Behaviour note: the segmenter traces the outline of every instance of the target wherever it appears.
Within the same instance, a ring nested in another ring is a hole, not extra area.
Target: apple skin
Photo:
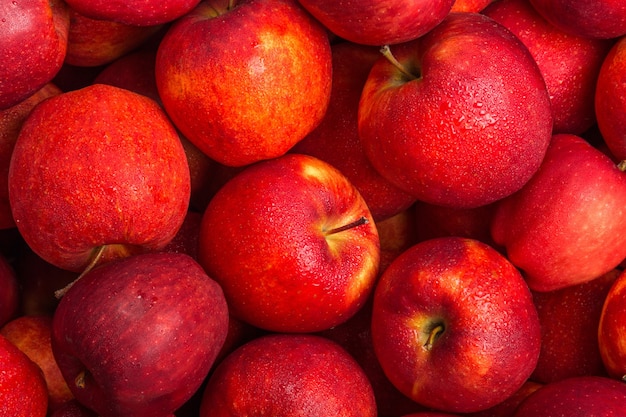
[[[525,44],[536,61],[546,83],[550,96],[554,122],[553,133],[563,133],[582,134],[594,124],[596,120],[593,102],[596,89],[596,82],[601,65],[612,44],[610,40],[586,38],[572,35],[557,28],[543,18],[527,0],[502,0],[493,3],[481,12],[502,24],[514,33]]]
[[[41,369],[22,351],[0,334],[0,371],[0,415],[15,417],[43,417],[47,416],[48,400],[48,393],[45,380]]]
[[[225,340],[228,329],[228,308],[221,289],[192,258],[185,254],[151,253],[138,255],[101,265],[83,275],[63,296],[53,316],[52,329],[52,350],[62,373],[76,399],[103,417],[126,415],[137,416],[171,416],[173,412],[192,396],[206,377]]]
[[[475,13],[451,12],[436,28],[417,40],[394,46],[391,51],[400,64],[418,78],[412,79],[383,56],[375,63],[364,87],[359,107],[359,132],[366,154],[376,169],[392,183],[422,201],[445,206],[468,208],[488,204],[511,194],[521,188],[538,169],[550,140],[552,123],[549,95],[538,67],[528,50],[515,35],[489,17]]]
[[[308,154],[323,160],[338,168],[356,187],[367,202],[373,217],[377,221],[386,219],[406,209],[415,201],[414,197],[399,189],[381,176],[371,164],[362,147],[358,132],[358,106],[362,90],[372,65],[381,56],[378,48],[347,42],[341,42],[331,45],[332,55],[333,75],[330,101],[327,112],[319,125],[310,133],[293,147],[289,152]]]
[[[271,334],[254,339],[238,348],[221,362],[210,377],[203,394],[199,417],[224,417],[238,415],[270,415],[274,417],[289,417],[302,415],[344,417],[376,417],[376,405],[371,386],[363,371],[353,357],[337,344],[320,336],[308,334]]]
[[[70,12],[70,26],[68,36],[65,64],[81,67],[95,67],[108,64],[143,45],[153,36],[159,32],[162,26],[134,26],[109,20],[99,20],[84,16],[71,7]]]
[[[63,0],[29,0],[19,2],[3,1],[0,5],[0,14],[3,18],[3,33],[0,39],[0,58],[3,64],[0,69],[0,109],[5,109],[16,105],[32,95],[53,79],[63,64],[66,55],[69,27],[70,23],[68,7]]]
[[[570,377],[595,375],[600,376],[607,375],[600,353],[598,335],[597,331],[603,306],[610,288],[622,271],[616,269],[588,282],[548,292],[533,292],[533,298],[538,312],[542,330],[542,342],[541,351],[537,365],[530,378],[545,384]]]
[[[418,243],[399,256],[383,273],[376,286],[372,315],[372,340],[376,355],[387,377],[404,394],[420,404],[438,411],[461,413],[475,412],[495,406],[513,395],[526,381],[536,365],[540,350],[540,324],[530,291],[519,271],[502,255],[489,246],[476,240],[457,237],[443,237]]]
[[[183,223],[189,205],[190,185],[189,170],[185,153],[176,131],[162,109],[151,99],[123,89],[99,84],[95,84],[80,90],[60,94],[41,103],[33,110],[23,125],[12,155],[8,179],[10,203],[16,224],[25,241],[41,257],[55,266],[80,273],[96,258],[99,248],[104,245],[101,262],[135,253],[162,249],[174,236]]]
[[[99,417],[94,411],[87,408],[74,399],[74,400],[69,401],[53,412],[51,413],[49,417]]]
[[[465,414],[464,417],[511,417],[522,402],[530,395],[543,386],[543,384],[531,380],[527,380],[519,390],[502,402],[488,409],[472,413]]]
[[[476,13],[480,12],[486,8],[490,4],[496,0],[456,0],[452,6],[450,12],[472,12]]]
[[[498,202],[491,228],[494,241],[506,249],[507,256],[512,263],[522,270],[529,285],[534,291],[551,291],[592,280],[608,272],[619,265],[626,257],[626,217],[623,212],[626,205],[626,175],[603,153],[578,136],[569,134],[555,134],[539,171],[518,193]]]
[[[191,11],[201,0],[169,0],[163,1],[129,0],[65,0],[68,5],[83,15],[92,19],[118,22],[127,25],[142,27],[159,25],[171,22]]]
[[[626,386],[623,382],[600,376],[582,376],[568,378],[545,385],[536,391],[520,404],[513,417],[558,417],[562,416],[575,417],[604,416],[621,416],[626,415]]]
[[[199,240],[199,261],[210,276],[221,284],[234,317],[266,330],[281,332],[308,332],[324,330],[345,321],[361,307],[373,289],[380,261],[379,237],[369,209],[355,187],[336,168],[314,157],[298,154],[288,154],[281,157],[251,165],[227,182],[210,201],[203,215]],[[362,223],[343,231],[332,232],[337,228],[355,223]]]
[[[61,373],[53,354],[51,344],[51,336],[52,320],[51,316],[30,316],[22,315],[10,321],[0,328],[0,334],[16,346],[30,358],[43,371],[48,393],[48,413],[53,412],[74,397]]]
[[[626,4],[621,0],[530,0],[531,5],[548,21],[559,29],[577,36],[602,39],[614,39],[626,34]]]
[[[323,27],[316,21],[294,0],[240,0],[229,10],[226,0],[209,0],[200,3],[196,8],[175,22],[165,35],[158,49],[156,67],[157,86],[166,111],[184,136],[212,159],[225,165],[242,166],[282,155],[320,123],[328,106],[332,77],[332,60],[329,39]]]
[[[22,125],[32,109],[40,102],[47,98],[54,96],[61,93],[60,89],[52,83],[48,83],[32,95],[16,105],[0,111],[0,184],[3,184],[0,188],[0,229],[15,228],[15,223],[12,214],[8,194],[8,173],[10,161],[15,143]]]
[[[341,38],[356,43],[375,46],[400,43],[416,39],[431,30],[447,16],[455,0],[362,0],[357,2],[348,0],[298,0],[300,4],[333,33]]]
[[[626,375],[626,348],[624,345],[624,335],[626,335],[626,323],[624,313],[626,310],[626,272],[622,271],[609,290],[603,305],[599,322],[598,331],[598,340],[601,358],[606,370],[611,377],[623,380]]]
[[[626,130],[624,122],[626,107],[626,74],[626,36],[615,43],[604,60],[597,78],[597,83],[594,101],[598,128],[606,145],[615,158],[622,160],[626,160]]]
[[[0,258],[0,327],[12,319],[18,314],[18,310],[20,306],[20,302],[21,292],[18,280],[13,267],[9,262],[5,255],[1,253]]]

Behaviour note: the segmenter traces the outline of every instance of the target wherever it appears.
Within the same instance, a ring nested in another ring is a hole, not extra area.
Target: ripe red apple
[[[287,332],[305,332],[318,331],[344,322],[362,306],[373,288],[379,265],[380,254],[378,233],[366,203],[353,185],[334,167],[314,157],[298,154],[289,154],[249,166],[225,184],[210,201],[204,213],[199,238],[199,261],[208,272],[223,287],[232,315],[253,325],[267,330]]]
[[[282,155],[319,124],[327,108],[330,96],[332,72],[330,44],[325,30],[294,0],[241,0],[235,1],[207,0],[175,22],[163,38],[157,53],[156,70],[157,86],[166,111],[185,137],[211,158],[224,165],[241,166]]]
[[[379,236],[381,259],[380,258],[379,274],[381,274],[391,262],[418,241],[416,230],[416,221],[413,209],[409,208],[389,218],[376,222],[376,226]]]
[[[540,324],[530,291],[519,271],[501,254],[489,246],[476,240],[457,237],[434,238],[417,244],[400,255],[385,271],[376,286],[372,316],[372,337],[375,353],[385,373],[393,384],[408,397],[425,406],[439,411],[463,413],[475,412],[495,406],[513,395],[526,381],[536,365],[540,350]]]
[[[185,254],[151,253],[132,256],[97,267],[84,275],[65,293],[54,314],[52,326],[52,346],[55,357],[63,375],[76,399],[103,417],[122,416],[169,416],[196,392],[207,375],[226,337],[228,326],[228,308],[221,289],[192,258]]]
[[[124,0],[65,0],[71,7],[80,13],[92,19],[112,21],[134,26],[155,26],[171,22],[181,17],[193,9],[201,0],[131,0],[122,1]]]
[[[58,409],[51,413],[49,417],[98,417],[94,411],[87,408],[74,399],[66,403]]]
[[[547,384],[537,390],[521,403],[512,417],[559,417],[563,416],[574,417],[607,416],[621,416],[626,415],[626,386],[623,382],[604,377],[594,376],[583,376],[579,377],[573,377]]]
[[[528,379],[519,390],[502,402],[485,410],[480,411],[473,413],[465,414],[465,417],[511,417],[522,402],[530,395],[543,386],[544,385]]]
[[[347,0],[297,0],[307,10],[333,33],[341,38],[356,43],[376,46],[400,43],[415,39],[423,35],[432,29],[447,16],[455,0],[362,0],[358,2],[354,2]]]
[[[332,90],[328,109],[320,124],[302,140],[292,148],[291,152],[308,154],[323,160],[338,168],[356,187],[366,201],[374,219],[377,221],[386,219],[407,209],[416,199],[393,185],[376,171],[365,154],[358,133],[358,106],[362,90],[372,65],[381,56],[378,48],[347,42],[332,44],[333,69]]]
[[[626,257],[626,218],[624,214],[626,205],[626,175],[603,153],[578,136],[567,134],[555,134],[541,167],[535,176],[518,193],[498,202],[492,225],[492,236],[497,243],[505,247],[509,260],[523,271],[529,286],[536,291],[550,291],[592,280],[617,267]]]
[[[18,309],[20,306],[20,300],[21,292],[18,280],[13,267],[7,259],[5,255],[1,254],[0,257],[0,327],[15,317],[18,313]]]
[[[542,332],[541,351],[537,365],[530,378],[545,384],[570,377],[596,375],[605,377],[606,371],[599,351],[598,330],[602,308],[610,288],[620,272],[617,268],[610,272],[588,282],[548,292],[534,292],[533,298],[538,311]]]
[[[2,21],[0,28],[0,55],[2,62],[0,71],[0,109],[5,109],[16,105],[32,95],[53,79],[63,64],[66,55],[68,34],[70,22],[68,6],[61,0],[29,0],[27,1],[4,1],[0,3],[0,14]]]
[[[199,417],[224,417],[238,415],[285,417],[298,416],[368,417],[376,417],[376,405],[371,386],[363,371],[353,357],[337,344],[323,337],[307,334],[272,334],[257,338],[243,345],[228,356],[216,367],[204,390]]]
[[[615,43],[603,62],[597,78],[597,83],[595,95],[595,109],[598,128],[606,145],[615,158],[626,161],[626,128],[623,120],[626,109],[626,37],[623,37]]]
[[[21,315],[0,327],[0,334],[16,346],[30,358],[42,370],[46,383],[48,395],[48,412],[52,413],[74,397],[61,373],[52,351],[51,342],[51,334],[52,320],[51,316],[41,316]]]
[[[547,20],[552,24],[562,30],[578,36],[607,39],[620,37],[626,33],[626,4],[621,0],[529,0],[534,8]]]
[[[60,268],[81,272],[93,261],[110,259],[134,253],[161,249],[171,240],[181,226],[188,208],[190,188],[189,170],[186,157],[177,133],[164,112],[153,100],[130,91],[106,85],[95,84],[80,90],[60,94],[39,104],[24,123],[12,155],[8,182],[11,207],[18,229],[26,242],[42,258]]]
[[[582,134],[594,124],[596,119],[593,102],[596,88],[596,82],[601,65],[612,44],[610,40],[583,38],[563,31],[544,19],[527,0],[502,0],[493,3],[482,12],[502,24],[514,33],[525,44],[536,61],[546,83],[550,97],[554,122],[553,133],[562,133]]]
[[[15,224],[11,211],[8,194],[8,175],[9,165],[14,146],[20,131],[22,125],[32,109],[40,102],[47,98],[61,93],[61,91],[55,84],[48,83],[32,95],[16,105],[0,111],[0,216],[0,229],[13,228]]]
[[[603,305],[599,322],[598,331],[598,342],[602,361],[610,377],[625,379],[626,382],[626,346],[624,342],[626,333],[626,272],[622,271],[609,290]]]
[[[83,67],[92,67],[106,65],[134,50],[144,44],[162,28],[158,26],[135,26],[114,21],[94,19],[86,16],[71,7],[70,12],[70,26],[68,37],[65,64]]]
[[[489,17],[475,13],[456,12],[448,15],[445,20],[429,33],[414,41],[394,46],[387,58],[381,57],[374,65],[364,88],[359,108],[359,131],[366,154],[376,169],[391,182],[420,200],[433,204],[467,208],[488,204],[519,190],[537,170],[545,154],[553,130],[549,95],[537,64],[521,41],[507,29]]]
[[[41,370],[26,354],[0,334],[0,415],[10,417],[43,417],[47,416],[48,396],[45,379]]]

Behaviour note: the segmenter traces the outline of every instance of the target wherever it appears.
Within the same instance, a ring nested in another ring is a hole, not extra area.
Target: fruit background
[[[451,416],[498,417],[626,415],[626,4],[620,0],[133,0],[0,0],[0,417],[160,417],[269,416],[406,417]]]

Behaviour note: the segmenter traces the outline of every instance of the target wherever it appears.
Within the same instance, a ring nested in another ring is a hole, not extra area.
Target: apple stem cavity
[[[363,216],[358,219],[352,222],[347,224],[330,230],[326,232],[326,236],[331,235],[338,233],[357,227],[361,225],[369,224],[369,220],[365,217]]]
[[[443,324],[439,324],[437,325],[431,329],[425,344],[424,343],[424,348],[428,351],[432,350],[433,346],[436,341],[441,335],[444,332],[445,328]]]
[[[76,387],[81,389],[85,388],[85,378],[86,376],[85,371],[81,371],[76,377],[74,381]]]
[[[621,160],[617,165],[617,167],[620,171],[625,172],[626,172],[626,160]]]
[[[94,255],[91,259],[90,262],[77,278],[68,284],[64,287],[54,292],[56,299],[61,299],[74,284],[97,265],[101,258],[106,248],[106,245],[103,245],[96,248]]]
[[[398,61],[392,53],[388,44],[381,47],[380,51],[385,58],[393,65],[409,80],[416,80],[420,77],[414,74]]]

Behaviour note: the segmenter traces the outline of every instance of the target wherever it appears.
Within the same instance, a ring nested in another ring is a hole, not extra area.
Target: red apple
[[[15,345],[31,359],[43,371],[48,393],[48,411],[53,412],[74,397],[60,371],[53,354],[51,344],[51,334],[52,320],[51,316],[28,316],[22,315],[10,321],[0,328],[0,334]]]
[[[50,414],[50,417],[98,417],[94,411],[87,408],[75,400],[71,400]]]
[[[389,218],[376,222],[376,226],[379,236],[381,259],[380,258],[379,274],[381,274],[394,259],[418,241],[418,237],[416,231],[416,221],[413,210],[409,208]]]
[[[111,0],[65,0],[71,7],[80,13],[93,19],[112,21],[134,26],[153,26],[171,22],[191,11],[201,0]]]
[[[137,255],[105,264],[86,273],[64,295],[53,317],[52,330],[52,346],[55,357],[63,375],[77,400],[103,417],[123,416],[150,417],[169,416],[196,392],[207,375],[225,340],[228,328],[228,309],[221,289],[192,258],[184,254],[153,253]]]
[[[626,217],[626,175],[603,153],[578,136],[567,134],[555,134],[541,167],[535,176],[518,193],[498,202],[492,225],[492,235],[495,241],[506,248],[507,256],[516,266],[524,271],[524,275],[531,288],[536,291],[550,291],[589,281],[609,272],[626,259]]]
[[[545,385],[526,398],[513,415],[513,417],[560,417],[621,416],[626,415],[626,385],[622,382],[613,380],[609,378],[596,376],[585,376],[581,377],[572,377]]]
[[[0,26],[0,58],[2,62],[0,69],[0,109],[5,109],[16,105],[32,95],[53,79],[62,66],[66,55],[68,34],[70,22],[68,8],[63,0],[27,0],[25,1],[4,1],[0,3],[0,15],[2,19]]]
[[[301,416],[376,417],[376,405],[371,386],[363,371],[353,357],[335,343],[320,336],[310,335],[274,334],[257,338],[240,347],[224,359],[216,368],[204,390],[199,417],[225,417],[239,415],[284,417]]]
[[[380,255],[378,234],[367,205],[354,186],[334,167],[314,157],[298,154],[288,154],[281,157],[251,165],[227,182],[210,201],[204,213],[199,238],[199,261],[224,290],[232,315],[265,330],[288,332],[308,332],[322,330],[345,321],[361,307],[373,288],[379,265]]]
[[[502,24],[514,33],[525,44],[536,61],[546,83],[550,95],[554,122],[553,133],[563,133],[582,134],[595,123],[595,113],[593,104],[599,70],[612,42],[607,40],[586,38],[569,34],[559,29],[544,19],[527,0],[499,0],[486,8],[483,13]]]
[[[157,53],[156,70],[157,86],[166,111],[185,137],[215,161],[230,166],[241,166],[282,155],[319,124],[327,108],[330,96],[332,72],[330,44],[325,30],[294,0],[207,0],[173,24],[162,40]]]
[[[68,36],[67,51],[65,59],[66,64],[82,67],[92,67],[105,65],[110,63],[144,44],[161,29],[161,26],[135,26],[109,20],[101,20],[88,17],[71,8],[70,13],[70,27]]]
[[[189,170],[186,157],[177,133],[164,112],[153,100],[130,91],[110,86],[96,84],[79,90],[60,94],[39,104],[24,123],[13,152],[9,173],[9,193],[12,210],[18,229],[29,246],[42,258],[60,268],[81,272],[93,261],[110,259],[134,253],[162,249],[174,236],[182,224],[188,208],[190,188]]]
[[[46,384],[42,371],[28,356],[0,334],[0,415],[9,417],[43,417],[47,416],[48,396]]]
[[[465,417],[511,417],[522,402],[530,395],[543,386],[544,385],[528,379],[519,390],[502,402],[488,409],[473,413],[465,414]]]
[[[614,157],[620,160],[626,160],[626,129],[624,119],[626,108],[626,35],[615,43],[603,62],[597,78],[597,84],[595,96],[595,111],[599,130],[606,145]]]
[[[48,83],[32,95],[16,105],[0,111],[0,184],[3,184],[0,188],[0,229],[13,228],[15,224],[11,211],[8,194],[8,175],[9,165],[15,143],[22,125],[32,109],[40,102],[45,99],[61,93],[61,91],[55,84]]]
[[[17,278],[13,266],[10,264],[5,255],[1,254],[0,257],[0,326],[1,326],[15,317],[18,313],[18,309],[20,306],[20,300],[21,292]]]
[[[532,5],[545,19],[558,28],[573,35],[591,38],[618,38],[626,33],[626,4],[621,0],[529,0]]]
[[[626,272],[622,271],[609,290],[602,308],[597,334],[601,358],[606,370],[611,377],[620,378],[626,381],[626,345],[624,342],[626,334]]]
[[[333,67],[332,90],[328,109],[319,126],[293,147],[291,152],[308,154],[323,160],[338,168],[356,187],[366,201],[375,220],[383,220],[401,212],[407,208],[414,202],[415,198],[396,187],[380,175],[370,163],[362,147],[358,132],[358,106],[362,90],[372,65],[381,56],[378,48],[347,42],[342,42],[332,45]]]
[[[475,240],[457,237],[435,238],[416,244],[401,255],[385,270],[376,287],[372,315],[372,340],[376,355],[385,373],[393,384],[408,397],[427,407],[446,412],[466,413],[480,411],[497,405],[518,391],[535,368],[540,350],[540,324],[530,291],[519,271],[501,254],[486,244]]]
[[[442,23],[418,40],[395,46],[389,53],[374,64],[364,88],[359,108],[359,131],[366,154],[376,169],[391,182],[420,200],[433,204],[463,208],[475,207],[488,204],[519,190],[537,170],[545,154],[553,130],[549,95],[538,67],[528,50],[516,36],[489,17],[475,13],[451,12]]]
[[[357,43],[378,46],[388,44],[394,44],[416,39],[431,30],[447,16],[455,0],[363,0],[356,2],[345,0],[298,0],[307,10],[333,33],[342,38]]]
[[[570,377],[594,375],[605,376],[606,372],[600,354],[597,329],[599,325],[601,312],[610,287],[621,271],[615,269],[610,272],[588,282],[548,292],[534,292],[533,298],[538,311],[542,332],[542,340],[541,351],[537,365],[530,378],[545,384]]]

